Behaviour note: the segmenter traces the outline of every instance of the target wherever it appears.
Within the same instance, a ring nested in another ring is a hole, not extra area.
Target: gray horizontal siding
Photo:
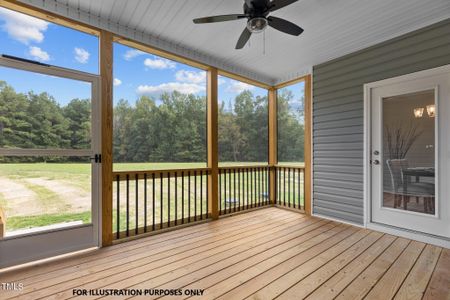
[[[383,43],[331,61],[314,67],[313,72],[313,140],[314,171],[313,184],[314,213],[360,224],[363,222],[363,84],[445,65],[450,63],[450,19]]]

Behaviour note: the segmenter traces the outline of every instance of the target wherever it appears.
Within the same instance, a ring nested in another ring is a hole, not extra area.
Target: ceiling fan
[[[269,16],[270,13],[298,1],[299,0],[245,0],[243,7],[244,11],[244,14],[236,14],[222,15],[198,18],[193,20],[194,24],[210,23],[237,20],[247,18],[247,26],[241,34],[238,40],[235,49],[242,49],[249,39],[252,33],[259,33],[266,29],[267,25],[285,33],[296,36],[300,35],[305,30],[293,23],[283,19],[271,16]]]

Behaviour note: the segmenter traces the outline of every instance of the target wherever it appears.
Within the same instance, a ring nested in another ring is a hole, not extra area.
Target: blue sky
[[[98,74],[98,41],[97,37],[9,10],[0,7],[0,53],[7,54],[67,68]],[[180,63],[159,57],[116,43],[114,47],[114,103],[121,99],[126,99],[132,104],[142,95],[149,95],[157,98],[161,93],[176,90],[186,93],[192,93],[198,95],[205,95],[206,87],[206,72]],[[0,80],[6,81],[19,92],[27,92],[31,90],[37,93],[48,91],[62,106],[74,98],[88,98],[90,94],[89,86],[84,83],[75,82],[21,71],[14,71],[0,66]],[[219,102],[226,101],[226,107],[233,102],[234,97],[244,90],[249,90],[255,95],[268,95],[266,90],[224,77],[219,77]],[[295,88],[296,98],[301,96],[303,90]]]
[[[303,113],[298,113],[304,111],[304,85],[305,85],[304,81],[301,81],[301,82],[285,87],[279,90],[278,93],[283,92],[283,90],[286,90],[292,92],[293,96],[293,100],[289,103],[290,111],[292,111],[301,122],[304,122],[304,117]]]

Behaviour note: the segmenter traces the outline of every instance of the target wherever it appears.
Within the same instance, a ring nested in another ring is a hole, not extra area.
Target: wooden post
[[[311,187],[312,157],[311,153],[312,141],[312,104],[311,75],[307,75],[305,78],[305,101],[304,114],[305,118],[304,137],[304,146],[305,170],[304,187],[305,197],[304,201],[305,211],[306,214],[311,215],[312,210],[311,199],[312,195]]]
[[[275,206],[276,202],[276,166],[278,162],[277,159],[277,90],[274,88],[270,88],[268,91],[268,103],[269,125],[269,163],[270,169],[269,184],[270,196],[269,194],[270,203]]]
[[[102,208],[102,246],[107,246],[112,244],[113,237],[112,228],[112,186],[113,182],[112,174],[113,168],[112,164],[113,160],[112,154],[113,142],[113,97],[112,93],[113,85],[113,37],[112,33],[102,30],[100,33],[100,67],[101,89],[101,130],[102,152],[102,194],[101,198]]]
[[[218,163],[218,72],[216,68],[209,68],[207,75],[207,148],[207,166],[211,169],[208,182],[208,191],[209,195],[208,200],[209,213],[212,219],[215,220],[219,218],[218,202],[219,195],[218,178],[219,174]]]
[[[0,206],[0,239],[4,237],[5,236],[6,226],[6,220],[5,215],[2,208]]]

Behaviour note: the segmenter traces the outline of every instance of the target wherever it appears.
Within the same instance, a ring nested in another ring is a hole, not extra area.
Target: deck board
[[[73,299],[73,289],[205,289],[204,295],[192,297],[198,299],[407,299],[450,299],[450,250],[378,232],[308,216],[285,210],[271,207],[229,217],[177,230],[126,242],[80,255],[0,274],[1,282],[23,282],[24,288],[21,292],[1,291],[0,299]],[[161,297],[165,299],[188,299],[188,295]],[[104,299],[127,299],[131,296],[113,296]],[[135,299],[160,299],[159,295],[148,296]],[[101,296],[89,295],[79,299],[97,299]]]

